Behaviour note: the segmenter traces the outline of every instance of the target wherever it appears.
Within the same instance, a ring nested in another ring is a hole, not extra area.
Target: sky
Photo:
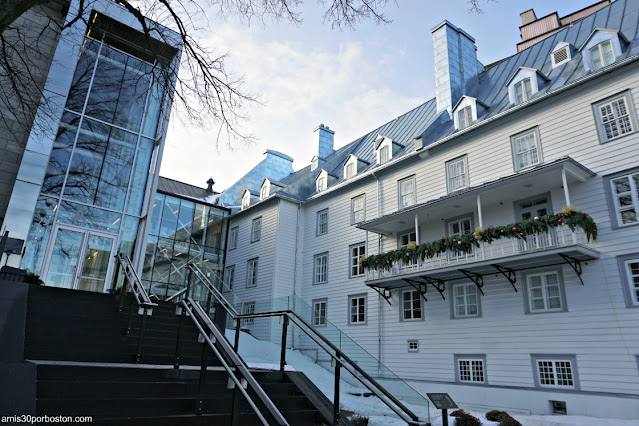
[[[174,115],[170,122],[160,174],[164,176],[205,188],[208,177],[214,177],[216,192],[226,189],[262,160],[266,149],[279,151],[294,158],[293,169],[298,170],[310,164],[313,150],[313,130],[321,123],[335,131],[335,149],[345,145],[435,96],[435,88],[431,29],[445,19],[464,30],[476,39],[478,61],[488,64],[516,53],[516,43],[520,41],[520,13],[533,7],[539,18],[556,11],[562,16],[592,4],[596,0],[514,0],[482,1],[483,14],[469,13],[467,0],[398,0],[389,4],[382,12],[393,21],[387,24],[362,23],[353,29],[331,29],[330,23],[323,23],[323,10],[315,0],[305,0],[300,9],[304,21],[298,25],[282,22],[242,22],[233,18],[222,19],[212,11],[207,17],[212,32],[203,35],[205,43],[218,54],[228,53],[226,67],[245,80],[244,91],[259,96],[260,102],[251,105],[242,112],[246,117],[240,130],[255,137],[255,143],[236,142],[230,147],[224,140],[217,144],[215,128],[198,128]]]

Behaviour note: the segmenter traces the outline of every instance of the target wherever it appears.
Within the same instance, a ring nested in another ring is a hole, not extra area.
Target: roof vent
[[[215,182],[214,181],[212,177],[210,177],[207,181],[207,187],[206,192],[209,193],[213,193],[213,186]]]
[[[551,53],[552,60],[552,64],[553,68],[566,62],[570,60],[569,45],[562,46],[564,47],[559,47]]]

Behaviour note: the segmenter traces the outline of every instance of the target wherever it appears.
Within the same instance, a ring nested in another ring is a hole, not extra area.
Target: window
[[[366,295],[354,295],[349,297],[349,324],[366,324]]]
[[[538,197],[540,198],[535,198],[528,201],[521,202],[519,205],[519,209],[521,216],[521,220],[529,219],[532,217],[539,217],[547,215],[549,210],[549,204],[548,197]]]
[[[422,319],[422,315],[421,294],[416,290],[407,290],[402,292],[402,320],[411,320]]]
[[[411,206],[415,204],[415,178],[413,175],[412,177],[406,178],[398,182],[399,190],[399,209],[402,209]]]
[[[345,174],[345,178],[348,179],[353,178],[351,177],[355,176],[355,163],[351,162],[352,163],[347,164]]]
[[[612,179],[611,182],[613,199],[618,226],[633,224],[639,221],[637,214],[639,210],[639,173],[632,174]]]
[[[470,126],[471,125],[473,120],[472,113],[472,108],[471,106],[467,106],[459,111],[458,113],[458,117],[459,129],[463,129]]]
[[[317,169],[318,165],[318,158],[316,157],[314,157],[311,162],[311,171]]]
[[[320,192],[325,190],[326,188],[326,178],[324,177],[319,177],[317,181],[317,192]]]
[[[448,192],[454,192],[461,189],[468,187],[467,162],[467,156],[462,157],[446,162],[446,172],[447,176]]]
[[[564,401],[552,401],[551,399],[550,403],[551,402],[553,414],[566,415],[567,413],[566,402]]]
[[[242,305],[242,315],[250,315],[255,314],[255,303],[256,302],[253,301],[249,302],[244,302]],[[254,320],[254,318],[246,318],[243,320],[244,324],[253,324]]]
[[[529,312],[538,312],[561,311],[564,307],[562,290],[558,272],[546,272],[527,275],[526,280]]]
[[[627,276],[627,281],[629,289],[631,304],[634,305],[639,305],[639,259],[634,259],[625,261],[625,265]]]
[[[313,326],[325,326],[327,323],[327,319],[326,315],[327,309],[327,299],[323,299],[319,300],[313,300]]]
[[[259,218],[253,219],[252,223],[251,234],[251,242],[255,242],[260,240],[261,236],[261,227],[262,219],[260,216]]]
[[[403,247],[407,246],[410,242],[416,242],[416,233],[414,232],[410,232],[403,234],[399,235],[399,244],[402,248]]]
[[[318,212],[317,213],[317,219],[316,217],[317,226],[316,235],[322,235],[327,234],[328,230],[328,209],[325,209]]]
[[[262,186],[260,195],[260,199],[263,200],[267,198],[269,194],[269,186],[270,185],[266,184]]]
[[[350,277],[364,276],[365,272],[364,267],[359,262],[360,258],[366,255],[366,248],[365,244],[361,243],[356,245],[350,246]]]
[[[590,53],[592,64],[592,69],[596,70],[608,65],[612,64],[615,60],[615,55],[613,49],[612,43],[609,39],[603,42],[596,45],[590,49]]]
[[[558,359],[542,357],[533,357],[537,372],[537,376],[538,386],[544,387],[575,388],[576,380],[574,376],[574,371],[573,364],[574,360],[569,357]]]
[[[230,265],[232,266],[228,266],[225,268],[224,279],[224,283],[227,290],[232,290],[235,278],[235,265]]]
[[[532,87],[530,78],[526,78],[514,84],[516,104],[520,104],[530,99],[532,95]]]
[[[247,276],[246,287],[254,287],[257,285],[258,269],[258,258],[248,260],[247,265]]]
[[[386,145],[381,148],[379,152],[379,164],[381,165],[387,163],[390,159],[390,146]]]
[[[242,199],[242,203],[241,208],[244,209],[250,206],[250,193],[248,192],[246,192],[243,197]]]
[[[474,383],[485,383],[485,357],[478,358],[470,357],[457,357],[457,373],[459,382]]]
[[[239,227],[235,227],[231,228],[229,232],[229,236],[228,249],[231,250],[236,249],[238,244],[238,241]]]
[[[355,224],[361,222],[365,220],[365,195],[363,194],[351,199],[351,224]]]
[[[511,137],[512,149],[515,168],[516,171],[541,163],[541,156],[539,142],[539,135],[537,129],[533,129]]]
[[[636,117],[630,95],[627,91],[626,93],[604,100],[593,105],[598,134],[600,142],[604,143],[619,137],[633,132],[636,127]]]
[[[473,283],[468,284],[458,284],[453,287],[454,318],[473,317],[479,316],[479,296],[477,286]]]
[[[314,256],[314,279],[313,284],[322,284],[327,282],[327,273],[328,257],[328,253],[323,253]]]
[[[419,352],[419,341],[417,340],[408,340],[408,352]]]

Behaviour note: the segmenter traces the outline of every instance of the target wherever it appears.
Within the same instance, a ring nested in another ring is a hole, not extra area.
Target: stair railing
[[[137,314],[142,315],[142,319],[139,332],[137,350],[134,362],[139,363],[141,358],[142,342],[147,320],[147,316],[152,316],[153,308],[158,306],[156,303],[152,302],[149,296],[141,282],[135,270],[129,257],[123,253],[119,253],[115,257],[118,264],[114,281],[115,285],[117,284],[120,269],[122,269],[124,277],[124,282],[121,289],[118,312],[122,312],[124,307],[124,303],[127,292],[130,290],[133,296],[128,311],[127,327],[125,335],[129,336],[131,331],[133,319],[132,310],[135,302],[137,305]]]
[[[396,414],[409,425],[420,426],[426,426],[426,422],[420,420],[417,416],[353,361],[342,351],[325,337],[319,333],[293,310],[285,310],[253,314],[239,314],[226,299],[212,284],[196,265],[189,263],[188,267],[205,286],[234,321],[235,331],[234,351],[239,354],[239,343],[241,328],[241,323],[243,319],[278,317],[282,318],[282,334],[280,364],[280,371],[284,371],[286,363],[286,346],[288,326],[290,322],[294,324],[331,357],[335,373],[333,411],[333,425],[337,426],[340,422],[340,404],[339,400],[340,384],[340,371],[342,367],[348,372]]]

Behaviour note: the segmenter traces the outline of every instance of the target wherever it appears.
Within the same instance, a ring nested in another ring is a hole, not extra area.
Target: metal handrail
[[[201,306],[190,297],[187,297],[182,303],[182,307],[190,315],[201,334],[235,384],[237,389],[239,389],[260,420],[264,425],[268,426],[268,423],[242,385],[241,382],[226,361],[209,336],[212,333],[216,342],[218,342],[222,349],[231,361],[234,367],[242,376],[264,404],[279,425],[289,425],[283,416],[250,372],[244,363],[210,319]],[[205,331],[200,321],[206,326],[207,331]]]
[[[172,295],[165,300],[167,302],[172,301],[170,300],[176,299],[187,291],[187,287],[184,287],[184,288],[177,292]]]
[[[288,320],[292,321],[335,361],[337,365],[347,369],[350,373],[394,412],[410,425],[426,425],[417,416],[346,355],[323,335],[319,333],[294,311],[290,310],[285,310],[254,314],[244,314],[240,315],[199,269],[196,265],[189,263],[189,267],[193,272],[236,322],[235,351],[238,350],[240,328],[242,319],[256,318],[277,317],[281,316],[285,318],[282,340],[281,370],[284,366],[286,329]],[[330,350],[323,346],[316,338],[312,336],[311,332],[330,348]],[[372,386],[367,383],[354,372],[361,374]],[[338,405],[339,397],[336,391],[336,400],[334,405]],[[336,380],[338,380],[339,374],[336,368]],[[335,412],[335,417],[339,417],[339,411]],[[389,399],[395,406],[389,403]]]

